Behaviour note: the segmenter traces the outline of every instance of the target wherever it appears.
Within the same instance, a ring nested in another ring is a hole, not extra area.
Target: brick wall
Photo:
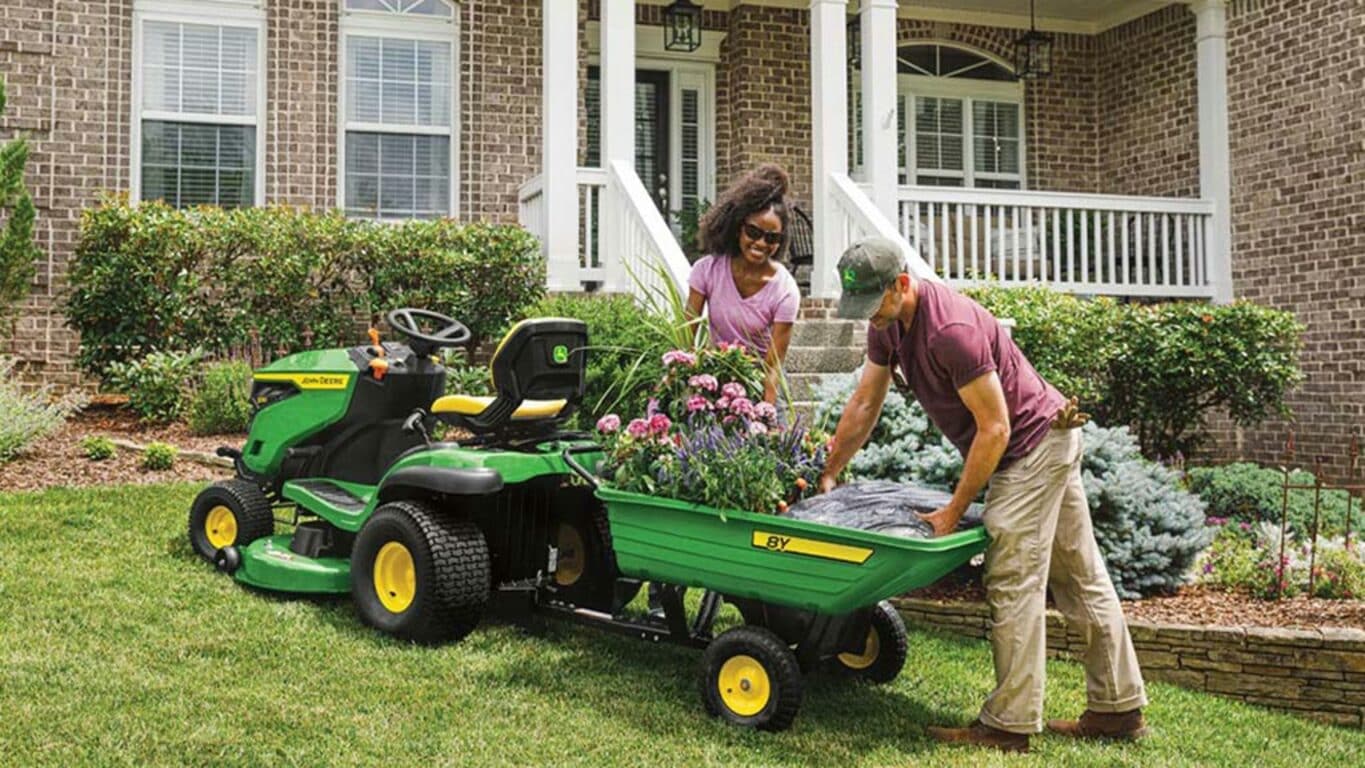
[[[266,4],[267,18],[266,201],[319,208],[333,208],[337,201],[337,159],[338,54],[340,39],[338,32],[339,3],[328,0],[274,0]]]
[[[1365,630],[1331,628],[1304,630],[1251,627],[1203,627],[1131,621],[1128,626],[1145,679],[1166,682],[1333,723],[1358,727],[1365,725]],[[976,603],[952,603],[910,598],[897,603],[907,622],[977,638],[987,638],[991,622],[987,605]],[[1050,655],[1082,659],[1086,643],[1079,631],[1068,627],[1060,613],[1048,611],[1047,642]]]

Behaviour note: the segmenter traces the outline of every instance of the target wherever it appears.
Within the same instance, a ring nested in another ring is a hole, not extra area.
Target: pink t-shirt
[[[799,288],[795,280],[783,266],[777,264],[777,272],[758,292],[747,298],[741,298],[731,271],[730,256],[708,255],[696,262],[690,271],[689,286],[707,299],[710,332],[713,342],[741,343],[765,357],[770,343],[773,323],[793,323],[797,317],[800,301]]]

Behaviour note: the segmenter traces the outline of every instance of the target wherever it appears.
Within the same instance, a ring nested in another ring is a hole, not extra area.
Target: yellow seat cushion
[[[467,416],[474,416],[483,412],[496,398],[488,396],[448,395],[437,399],[432,405],[431,413],[435,414],[450,413]],[[567,400],[559,399],[556,400],[525,400],[513,413],[512,420],[529,420],[554,417],[565,407]]]

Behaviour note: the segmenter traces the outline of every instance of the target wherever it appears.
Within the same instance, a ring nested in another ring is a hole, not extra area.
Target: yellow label
[[[254,376],[255,381],[270,382],[287,382],[295,384],[300,390],[339,390],[347,388],[350,376],[346,374],[287,373],[261,373]]]
[[[770,551],[805,555],[858,564],[862,564],[872,555],[874,550],[867,548],[850,546],[821,541],[781,535],[755,530],[752,539],[752,546]]]

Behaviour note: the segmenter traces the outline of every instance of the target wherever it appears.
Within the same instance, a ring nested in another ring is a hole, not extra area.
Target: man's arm
[[[836,428],[834,439],[834,447],[827,458],[825,468],[819,480],[819,492],[825,492],[834,488],[839,474],[867,440],[879,417],[891,380],[890,368],[868,361],[858,384],[843,412]]]
[[[919,516],[933,526],[935,536],[945,535],[953,531],[971,503],[979,494],[995,471],[1008,445],[1010,434],[1008,410],[997,372],[991,371],[974,379],[958,390],[959,396],[973,415],[976,423],[976,432],[965,461],[963,473],[948,504],[932,513]]]

